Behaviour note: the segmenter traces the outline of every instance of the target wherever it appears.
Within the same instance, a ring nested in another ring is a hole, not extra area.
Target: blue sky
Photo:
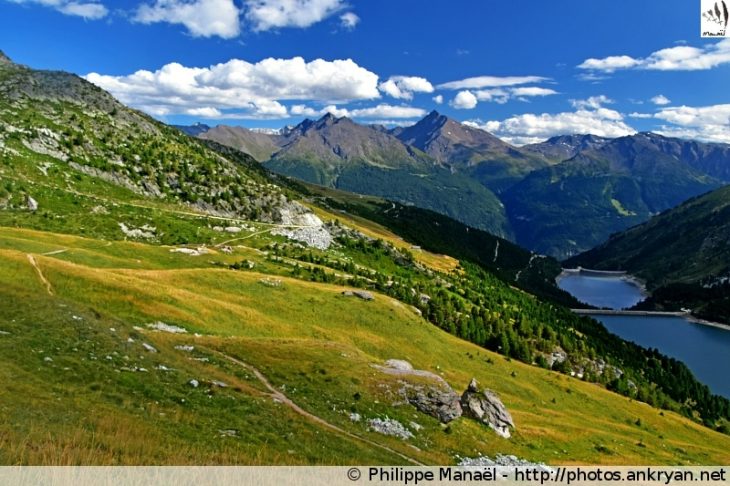
[[[329,112],[368,123],[410,124],[432,109],[483,128],[517,144],[540,140],[556,134],[589,132],[611,137],[648,129],[669,135],[730,143],[730,40],[700,39],[700,5],[696,0],[589,1],[385,0],[0,0],[0,48],[16,61],[33,67],[71,70],[110,91],[124,102],[171,123],[221,123],[255,127],[278,127]]]

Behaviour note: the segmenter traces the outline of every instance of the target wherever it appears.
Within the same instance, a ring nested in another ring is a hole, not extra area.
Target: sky
[[[204,123],[276,128],[331,113],[365,123],[409,126],[433,109],[519,145],[573,132],[615,137],[648,130],[669,136],[730,143],[730,38],[701,38],[700,0],[554,0],[493,1],[483,0],[0,0],[0,47],[13,61],[33,67],[71,71],[102,87],[124,102],[170,124]]]

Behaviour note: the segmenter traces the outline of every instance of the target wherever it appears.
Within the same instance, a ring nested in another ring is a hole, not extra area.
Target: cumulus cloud
[[[350,110],[346,108],[341,108],[335,105],[329,105],[319,110],[303,105],[295,105],[290,108],[290,114],[297,116],[318,117],[328,113],[338,117],[363,118],[375,118],[410,119],[424,117],[427,111],[412,106],[400,105],[378,104],[377,106]],[[381,124],[394,124],[393,121]]]
[[[457,109],[472,109],[476,107],[478,103],[478,100],[475,94],[468,90],[458,92],[450,104],[451,106]]]
[[[475,121],[466,122],[466,124],[488,131],[516,145],[523,145],[529,143],[535,143],[557,135],[577,133],[588,133],[608,137],[617,137],[632,134],[637,132],[623,121],[623,117],[619,112],[603,107],[608,100],[604,97],[594,97],[587,100],[576,100],[572,103],[576,111],[551,114],[534,114],[530,113],[514,116],[501,121],[489,121],[485,122]]]
[[[479,76],[461,80],[444,83],[437,86],[438,89],[453,90],[474,89],[491,88],[509,86],[513,86],[541,82],[549,79],[538,76],[509,76],[505,77],[487,76]]]
[[[666,105],[671,103],[671,100],[669,99],[665,96],[661,94],[658,95],[653,97],[652,97],[650,101],[656,105]]]
[[[434,86],[426,79],[421,77],[407,76],[391,76],[388,80],[379,84],[378,88],[384,93],[396,99],[402,99],[411,100],[414,93],[430,93],[434,92]]]
[[[97,20],[106,17],[109,12],[105,5],[99,2],[95,1],[51,0],[8,0],[12,3],[23,4],[36,4],[52,8],[65,15],[76,16],[91,20]]]
[[[463,109],[471,109],[476,107],[478,102],[494,102],[500,104],[506,103],[510,100],[515,98],[522,101],[528,101],[529,97],[540,97],[558,94],[558,92],[552,89],[532,86],[526,87],[511,87],[470,90],[463,91],[458,94],[451,103],[452,107]]]
[[[247,20],[255,31],[264,31],[281,28],[292,27],[305,28],[325,19],[347,7],[345,0],[246,0],[247,11],[245,15]],[[351,14],[355,17],[349,17],[350,22],[356,18],[355,25],[359,19],[356,15]]]
[[[177,63],[168,64],[154,72],[142,70],[126,76],[113,76],[91,73],[86,76],[87,80],[109,91],[123,102],[154,115],[183,114],[192,109],[217,109],[224,113],[228,110],[240,110],[239,115],[267,118],[279,118],[287,116],[287,109],[280,101],[294,100],[323,102],[342,102],[380,98],[380,94],[377,88],[378,76],[348,59],[328,61],[320,59],[306,62],[301,56],[289,59],[268,58],[254,64],[238,59],[204,68],[187,67]]]
[[[653,117],[673,124],[671,125],[664,125],[656,131],[664,135],[708,141],[726,143],[730,143],[730,104],[721,104],[699,107],[682,106],[662,108]]]
[[[581,63],[578,68],[591,71],[598,71],[610,73],[618,70],[635,69],[675,71],[707,70],[730,62],[730,39],[723,40],[700,48],[683,45],[679,45],[656,51],[644,58],[635,58],[625,55],[611,56],[604,58],[590,58]]]
[[[351,30],[355,28],[361,20],[359,16],[352,12],[346,12],[340,16],[340,26],[347,30]]]
[[[432,98],[435,103],[440,105],[441,104],[443,103],[444,99],[443,95],[437,95]]]
[[[640,64],[640,61],[626,55],[619,56],[610,56],[602,59],[590,58],[586,60],[577,67],[583,69],[608,72],[612,72],[619,69],[626,69],[634,67]]]
[[[196,37],[208,37],[217,36],[227,39],[237,37],[241,33],[239,16],[240,12],[233,0],[158,0],[153,4],[143,4],[137,10],[133,18],[135,22],[146,24],[163,22],[174,24],[180,24],[186,27],[190,34]]]

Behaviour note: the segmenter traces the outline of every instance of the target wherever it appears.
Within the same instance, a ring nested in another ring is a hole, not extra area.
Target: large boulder
[[[497,434],[505,438],[511,437],[511,430],[515,428],[514,422],[510,414],[498,396],[491,390],[479,390],[478,382],[473,377],[467,389],[463,394],[460,401],[462,410],[464,415],[478,420],[492,428]]]
[[[396,359],[390,359],[386,361],[385,366],[375,365],[376,368],[387,374],[399,376],[401,388],[397,391],[404,403],[409,403],[421,412],[433,416],[443,423],[448,423],[460,417],[462,412],[459,396],[442,377],[428,371],[415,369],[408,361]]]
[[[405,390],[405,394],[409,402],[416,408],[423,413],[430,415],[436,418],[441,422],[445,424],[450,422],[458,418],[462,415],[462,409],[458,395],[449,386],[426,386],[412,385]]]

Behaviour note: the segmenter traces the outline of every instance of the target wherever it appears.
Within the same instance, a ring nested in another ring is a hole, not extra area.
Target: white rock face
[[[390,359],[385,362],[386,366],[393,369],[401,371],[412,371],[414,368],[408,361],[395,359]]]
[[[175,253],[180,253],[192,256],[198,256],[210,253],[208,249],[204,247],[199,247],[195,249],[187,248],[174,248],[169,251]]]
[[[26,202],[27,206],[30,211],[37,211],[39,206],[36,200],[30,196],[26,196]]]
[[[128,227],[125,223],[119,222],[118,224],[122,232],[128,237],[134,238],[138,238],[151,239],[155,237],[156,228],[148,225],[145,225],[139,228]]]
[[[153,353],[157,353],[158,352],[156,348],[155,348],[151,345],[147,343],[142,343],[143,348],[149,352]]]
[[[148,328],[153,329],[159,331],[177,334],[187,333],[187,330],[178,326],[170,325],[160,321],[147,325]]]

